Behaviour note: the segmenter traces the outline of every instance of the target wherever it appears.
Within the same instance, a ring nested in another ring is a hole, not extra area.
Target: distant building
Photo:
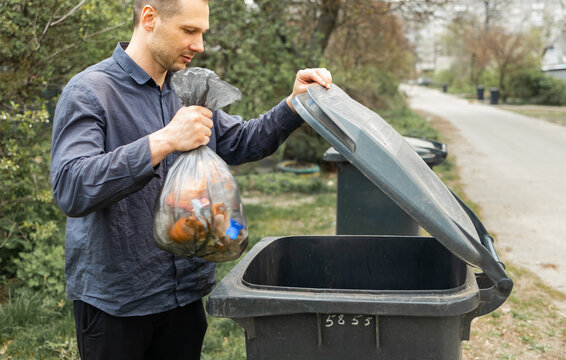
[[[455,58],[443,56],[446,52],[440,47],[439,39],[446,30],[446,25],[457,19],[472,16],[484,21],[488,21],[489,25],[503,26],[511,31],[524,31],[534,27],[543,28],[550,38],[557,37],[562,26],[566,21],[566,4],[563,5],[564,0],[491,0],[486,11],[485,1],[469,0],[452,0],[442,9],[438,11],[430,22],[426,23],[408,24],[406,36],[415,46],[417,61],[416,67],[418,72],[425,73],[449,68]],[[563,55],[566,55],[566,47],[563,42],[560,46]]]
[[[562,80],[566,82],[566,30],[564,30],[551,44],[546,47],[543,54],[542,63],[542,71],[549,75]]]

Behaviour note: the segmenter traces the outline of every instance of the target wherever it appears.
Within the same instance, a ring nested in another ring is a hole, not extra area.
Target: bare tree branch
[[[79,3],[66,14],[56,21],[52,22],[51,25],[52,26],[56,25],[63,21],[68,17],[78,10],[86,1],[87,0],[81,0]]]
[[[73,43],[63,48],[56,51],[52,54],[44,58],[36,64],[38,65],[42,64],[64,52],[69,50],[90,39],[99,35],[109,32],[118,28],[126,24],[126,22],[122,22],[122,23],[103,29],[91,34],[85,34],[80,40]]]
[[[42,41],[47,33],[48,30],[50,26],[52,19],[53,21],[53,16],[55,12],[55,9],[53,8],[52,7],[51,12],[49,18],[49,20],[47,21],[42,33],[39,39],[36,38],[36,51],[39,50]],[[34,37],[36,36],[35,31],[35,27],[34,30]]]
[[[33,34],[34,40],[36,44],[36,50],[38,50],[40,46],[40,43],[37,37],[36,27],[37,25],[37,20],[39,16],[39,11],[34,18],[33,27]]]
[[[4,247],[9,241],[11,236],[12,236],[13,231],[16,224],[14,222],[11,227],[9,232],[5,238],[1,245],[0,243],[0,248]]]
[[[53,20],[55,16],[54,15],[55,10],[53,8],[49,18],[49,19],[46,23],[42,33],[39,39],[37,38],[36,31],[36,25],[39,12],[36,16],[34,22],[34,40],[36,44],[35,51],[39,50],[42,41],[45,37],[48,31],[51,27],[56,25],[62,22],[78,10],[87,0],[81,0],[77,5],[70,10],[64,15],[59,18],[58,20],[54,21]]]

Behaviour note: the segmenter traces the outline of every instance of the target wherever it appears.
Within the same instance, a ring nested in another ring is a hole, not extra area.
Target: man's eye
[[[190,29],[184,29],[184,32],[188,34],[193,34],[195,31],[196,30]]]

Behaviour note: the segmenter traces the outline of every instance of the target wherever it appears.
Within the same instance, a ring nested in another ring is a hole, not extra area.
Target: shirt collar
[[[125,50],[130,42],[119,42],[116,47],[112,56],[113,58],[131,78],[135,81],[140,85],[146,84],[151,81],[151,83],[155,84],[154,80],[125,52]]]

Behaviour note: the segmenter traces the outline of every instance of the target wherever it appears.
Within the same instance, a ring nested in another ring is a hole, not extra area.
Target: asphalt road
[[[502,258],[539,274],[544,283],[566,294],[566,127],[501,110],[491,106],[468,101],[427,88],[404,85],[401,89],[409,96],[410,106],[441,117],[450,122],[457,130],[457,136],[449,143],[448,156],[456,159],[466,194],[480,206],[483,223],[496,239],[496,247]]]

